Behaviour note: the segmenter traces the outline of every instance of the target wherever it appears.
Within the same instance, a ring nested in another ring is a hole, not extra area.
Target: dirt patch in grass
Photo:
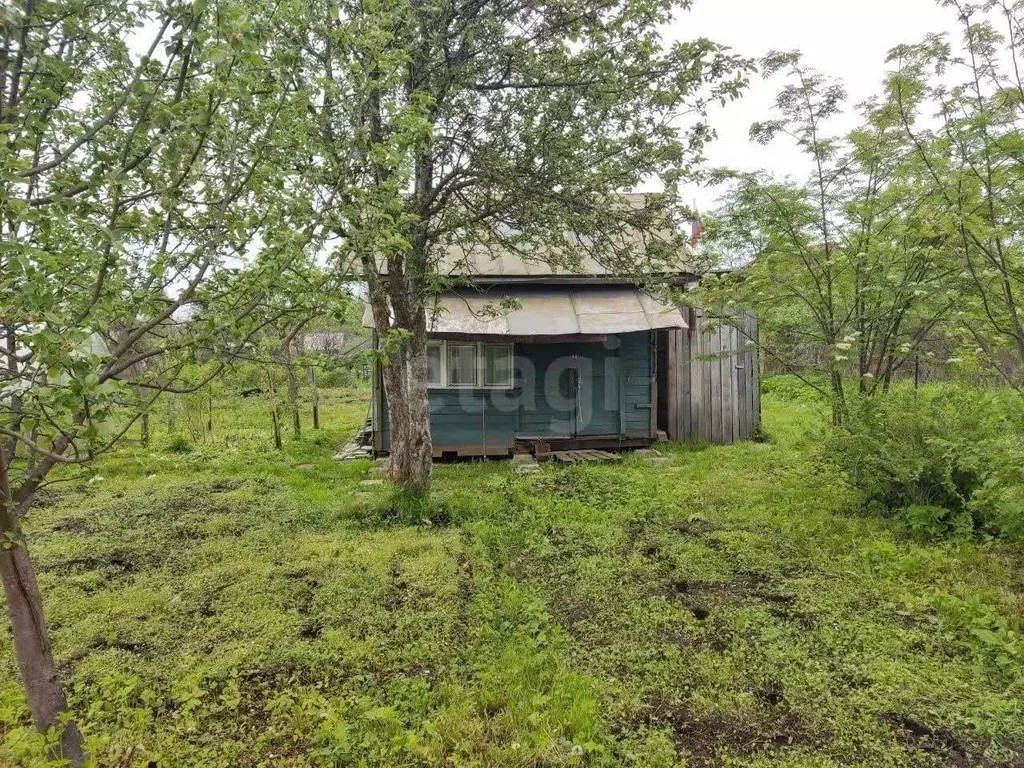
[[[225,493],[237,490],[245,485],[244,481],[220,479],[213,482],[208,486],[208,491],[211,493]]]
[[[93,523],[83,518],[77,517],[69,517],[58,520],[50,529],[55,532],[65,533],[77,535],[85,535],[94,533],[96,529]]]
[[[828,733],[815,730],[786,705],[780,693],[766,702],[762,708],[744,717],[718,712],[699,712],[687,703],[675,703],[658,699],[651,700],[648,706],[628,728],[642,726],[669,729],[678,752],[686,757],[686,764],[692,768],[711,768],[728,764],[735,758],[750,758],[775,755],[782,750],[799,747],[819,748],[828,743],[830,737]]]
[[[555,595],[551,605],[551,611],[556,623],[578,642],[585,644],[588,634],[581,625],[595,618],[598,614],[597,606],[592,600],[575,594],[569,590],[561,590]]]
[[[694,618],[699,621],[703,621],[707,620],[711,613],[710,609],[708,607],[699,605],[687,605]]]
[[[639,539],[643,534],[646,528],[644,520],[631,520],[626,523],[625,527],[626,535],[622,550],[622,556],[627,557],[633,553]]]
[[[681,600],[685,603],[700,601],[736,605],[758,603],[767,604],[773,614],[788,615],[793,613],[798,597],[775,584],[770,577],[762,573],[739,572],[729,581],[672,580],[665,584],[659,585],[652,590],[652,595]]]
[[[139,560],[137,554],[127,550],[114,550],[106,553],[86,555],[58,561],[49,566],[50,570],[71,574],[79,574],[91,572],[99,572],[109,579],[114,579],[127,577],[146,567],[150,567],[150,563],[142,564]]]
[[[224,590],[230,585],[225,583],[205,588],[197,606],[197,612],[199,616],[206,618],[213,616],[217,613],[215,606],[215,602]]]
[[[680,535],[691,536],[705,536],[717,528],[703,518],[695,517],[686,521],[682,521],[674,523],[669,526],[669,530]]]
[[[55,506],[71,493],[73,489],[64,488],[62,489],[50,486],[41,488],[36,492],[33,504],[33,509],[37,511]]]
[[[724,582],[684,581],[673,582],[669,586],[670,591],[678,595],[709,595],[718,600],[746,604],[759,603],[767,605],[769,612],[782,618],[793,618],[800,613],[796,608],[799,599],[797,595],[787,591],[770,576],[759,572],[737,572],[732,580]]]
[[[321,584],[317,579],[310,577],[304,577],[299,583],[293,598],[293,608],[299,615],[306,616],[312,614],[313,610],[315,591]]]
[[[909,750],[928,754],[941,760],[941,764],[958,768],[981,768],[997,765],[984,756],[983,751],[966,738],[948,729],[926,725],[908,716],[899,714],[886,714],[880,717],[880,721],[894,729],[899,739]]]
[[[657,557],[660,553],[661,549],[658,545],[654,544],[649,544],[643,548],[642,553],[646,558],[653,559]]]
[[[302,625],[299,631],[299,638],[306,640],[313,640],[322,636],[323,630],[323,624],[321,618],[314,618],[314,619]]]
[[[110,638],[102,637],[97,639],[90,645],[90,650],[117,650],[132,654],[144,658],[151,658],[154,652],[153,648],[147,643],[143,641],[135,641],[129,638],[120,637]]]

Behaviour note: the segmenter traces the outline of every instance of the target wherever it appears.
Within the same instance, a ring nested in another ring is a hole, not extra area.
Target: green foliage
[[[843,468],[868,505],[876,505],[884,512],[898,514],[912,532],[927,536],[942,536],[975,532],[1019,538],[1024,521],[1020,502],[1024,488],[1024,409],[1019,396],[1012,392],[984,390],[962,386],[926,387],[918,391],[903,385],[884,396],[863,398],[852,408],[849,422],[833,431],[820,450],[825,458]]]
[[[927,538],[940,538],[947,535],[966,534],[972,533],[973,523],[969,515],[961,513],[956,513],[944,507],[921,504],[912,504],[900,510],[900,518],[912,534]]]
[[[367,392],[323,391],[324,438],[309,434],[272,452],[265,402],[258,398],[217,398],[214,430],[190,454],[170,455],[163,412],[152,414],[152,448],[130,445],[98,462],[103,481],[90,483],[68,468],[45,490],[27,522],[61,666],[72,674],[70,698],[99,766],[182,765],[401,766],[445,765],[670,768],[695,764],[759,766],[1018,764],[1024,742],[1018,697],[1023,680],[1017,550],[968,538],[939,545],[908,536],[888,519],[857,513],[858,498],[835,471],[812,459],[813,439],[825,426],[820,404],[764,396],[765,420],[775,442],[706,448],[664,447],[673,464],[656,468],[638,457],[607,465],[563,467],[546,464],[536,476],[517,476],[505,461],[436,465],[434,497],[451,515],[448,527],[373,517],[392,500],[392,490],[369,461],[335,462],[331,455],[363,424]],[[48,768],[43,740],[29,724],[9,642],[0,639],[0,763]],[[1012,413],[998,394],[985,407]]]
[[[838,134],[833,119],[844,110],[844,87],[805,65],[797,52],[771,53],[761,62],[764,74],[785,76],[771,115],[751,127],[751,139],[763,143],[787,139],[805,154],[805,173],[781,179],[762,173],[718,172],[713,178],[730,183],[707,230],[709,250],[720,262],[745,269],[704,280],[704,306],[741,306],[758,312],[765,361],[784,370],[810,370],[827,375],[836,424],[846,418],[846,396],[881,393],[923,362],[930,373],[961,375],[972,372],[1024,391],[1024,249],[1017,234],[1024,226],[1020,154],[1024,147],[1022,83],[1018,67],[1023,45],[1024,5],[1005,2],[965,3],[948,1],[951,18],[962,34],[958,44],[941,35],[928,35],[921,43],[896,46],[888,55],[889,70],[877,96],[858,106],[858,126]]]
[[[393,423],[395,452],[415,452],[430,428],[425,409],[405,406],[424,400],[428,383],[422,373],[436,295],[473,276],[472,260],[456,256],[477,249],[518,253],[562,271],[596,258],[608,272],[645,281],[653,275],[678,274],[685,241],[679,184],[691,175],[711,131],[703,119],[709,103],[735,100],[745,87],[753,63],[706,38],[674,43],[665,36],[666,23],[690,7],[688,0],[609,0],[596,12],[590,0],[566,0],[551,4],[523,0],[469,5],[448,0],[383,0],[370,6],[353,0],[313,0],[299,36],[309,42],[300,78],[323,89],[310,103],[317,161],[311,171],[325,198],[336,199],[339,242],[331,256],[341,265],[356,264],[367,285],[388,397],[396,413],[410,414]],[[429,459],[398,461],[401,484],[424,489],[430,484]],[[642,195],[625,194],[657,180],[663,191]],[[698,118],[681,126],[678,117],[685,112]]]
[[[109,425],[144,411],[164,387],[182,390],[203,384],[181,373],[193,370],[196,357],[231,359],[247,342],[264,301],[260,289],[267,274],[281,276],[309,244],[293,233],[309,213],[301,187],[284,183],[295,147],[291,120],[304,112],[305,96],[282,84],[281,75],[288,71],[292,44],[275,32],[290,17],[287,10],[260,2],[188,3],[155,7],[138,2],[59,6],[35,2],[2,22],[18,49],[4,50],[0,67],[5,74],[32,61],[33,77],[14,77],[1,121],[5,138],[0,151],[0,192],[8,225],[0,251],[0,283],[7,350],[7,383],[19,396],[0,413],[0,426],[64,451],[71,442],[79,455],[97,455],[119,436]],[[12,465],[12,486],[20,485],[22,463]],[[239,255],[259,251],[255,265]],[[216,363],[202,371],[207,378],[217,374]]]
[[[918,44],[897,46],[888,56],[892,69],[886,80],[884,111],[913,142],[912,162],[916,164],[922,203],[930,212],[936,242],[953,265],[945,284],[958,309],[952,325],[969,350],[1004,381],[1020,388],[1024,383],[1024,318],[1021,301],[1024,294],[1024,255],[1017,234],[1021,226],[1020,166],[1022,91],[1018,62],[1024,41],[1016,32],[1024,21],[1024,7],[1011,3],[986,3],[956,7],[961,40],[956,46],[944,36],[930,35]],[[937,126],[930,117],[940,117]]]
[[[373,514],[367,521],[374,525],[444,525],[450,522],[450,517],[444,503],[424,492],[398,486],[390,489],[373,510]]]
[[[182,454],[191,453],[194,449],[192,445],[186,437],[182,435],[175,435],[170,440],[167,446],[169,452]]]
[[[780,374],[761,377],[762,394],[772,396],[780,400],[795,402],[818,403],[826,401],[823,391],[827,392],[828,382],[821,374],[811,371],[798,376],[790,374]]]
[[[845,417],[846,394],[879,392],[906,371],[924,343],[943,333],[953,314],[956,294],[947,280],[954,268],[930,217],[921,213],[920,191],[910,138],[892,114],[871,104],[862,109],[861,126],[847,135],[829,135],[833,119],[843,110],[844,88],[804,65],[798,53],[770,55],[763,64],[767,74],[785,73],[786,79],[776,101],[777,118],[753,125],[750,137],[764,144],[785,136],[805,154],[807,180],[776,180],[764,174],[734,174],[710,231],[710,249],[744,268],[728,275],[710,276],[702,282],[704,306],[742,306],[758,313],[764,362],[789,371],[810,371],[830,400],[837,423]]]
[[[87,464],[113,448],[166,390],[191,391],[206,384],[182,377],[201,357],[226,362],[246,346],[262,296],[240,275],[252,250],[269,249],[273,270],[280,273],[304,246],[288,237],[306,200],[299,185],[284,182],[296,151],[290,119],[304,113],[305,98],[284,81],[293,67],[293,44],[276,32],[290,12],[277,4],[253,1],[163,3],[94,1],[5,3],[0,13],[3,47],[0,53],[0,202],[5,226],[0,241],[0,305],[2,312],[0,407],[0,538],[21,540],[20,520],[57,464]],[[9,617],[23,665],[36,671],[25,675],[34,721],[57,738],[71,766],[83,764],[78,728],[67,727],[59,673],[50,660],[49,639],[32,568],[13,567],[9,556],[0,570],[11,607]]]

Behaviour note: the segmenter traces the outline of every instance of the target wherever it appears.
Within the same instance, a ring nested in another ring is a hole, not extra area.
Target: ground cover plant
[[[515,476],[507,462],[437,466],[435,499],[418,525],[392,519],[390,489],[371,461],[335,462],[332,453],[365,419],[367,392],[357,389],[321,393],[323,427],[274,452],[266,405],[255,398],[219,397],[212,432],[182,440],[154,413],[150,447],[130,446],[98,462],[95,475],[72,475],[47,488],[26,524],[71,701],[96,764],[107,766],[397,766],[1017,765],[1023,759],[1020,554],[1016,544],[969,535],[936,540],[915,536],[897,519],[871,513],[841,470],[817,458],[829,403],[765,397],[766,444],[667,447],[673,463],[658,468],[636,457],[614,465],[545,468],[538,476]],[[0,764],[44,766],[46,752],[28,717],[7,637],[0,645]]]

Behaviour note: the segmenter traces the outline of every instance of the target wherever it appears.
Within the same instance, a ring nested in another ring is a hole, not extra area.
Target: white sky
[[[729,47],[742,56],[758,59],[772,50],[801,50],[808,65],[842,82],[848,88],[850,112],[858,103],[879,92],[886,69],[885,56],[897,44],[919,42],[930,32],[948,32],[957,44],[960,38],[955,9],[939,7],[937,0],[694,0],[694,8],[681,14],[667,34],[670,39],[686,40],[704,36]],[[740,101],[713,110],[709,118],[719,138],[706,148],[708,164],[746,171],[764,169],[779,177],[790,175],[801,178],[808,172],[806,161],[783,136],[765,148],[749,141],[748,133],[751,123],[772,117],[774,98],[784,82],[780,76],[767,81],[755,74]],[[696,202],[700,211],[711,211],[721,190],[692,186],[684,190],[684,203]],[[831,127],[837,134],[855,127],[856,115],[851,114]],[[141,51],[150,39],[132,41],[132,48]]]
[[[759,58],[770,50],[801,50],[805,63],[841,81],[847,87],[851,107],[878,92],[886,70],[885,58],[889,50],[898,44],[919,42],[929,32],[950,32],[958,42],[956,11],[938,6],[935,0],[695,0],[694,9],[681,14],[670,35],[681,40],[704,36],[733,48],[740,55]],[[784,137],[765,148],[748,141],[749,124],[771,116],[773,101],[783,81],[779,79],[765,81],[755,75],[742,99],[712,113],[711,122],[720,138],[706,150],[709,164],[751,171],[763,168],[778,176],[804,176],[807,166]],[[696,187],[686,190],[686,203],[696,201],[702,211],[713,207],[716,191]],[[835,122],[836,131],[854,127],[851,119]]]

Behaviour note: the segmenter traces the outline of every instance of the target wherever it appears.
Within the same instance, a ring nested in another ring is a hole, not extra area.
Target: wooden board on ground
[[[621,458],[616,454],[599,450],[577,450],[573,451],[559,451],[543,455],[547,457],[553,456],[559,463],[571,464],[589,462],[600,462],[615,461]],[[539,453],[537,458],[543,458]]]

